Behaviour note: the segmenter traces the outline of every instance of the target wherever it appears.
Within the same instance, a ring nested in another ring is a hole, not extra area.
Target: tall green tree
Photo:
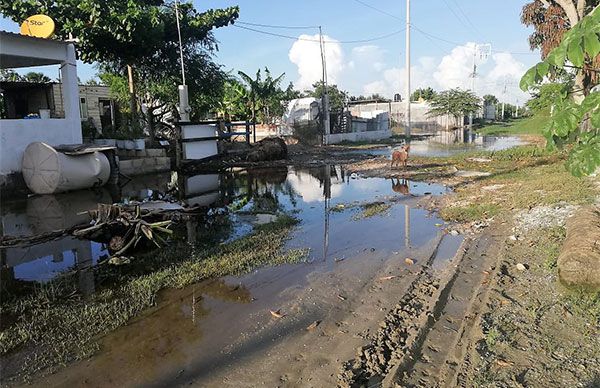
[[[23,77],[24,80],[28,82],[39,83],[48,83],[52,81],[49,77],[40,72],[27,72]]]
[[[494,105],[499,103],[499,101],[497,97],[493,95],[489,94],[483,96],[483,104],[487,106],[490,105]]]
[[[30,15],[42,13],[52,17],[57,25],[55,33],[60,39],[74,38],[78,40],[78,57],[85,62],[110,63],[113,70],[119,70],[126,75],[131,74],[130,81],[143,79],[149,72],[140,69],[154,69],[158,74],[162,70],[179,67],[179,51],[174,2],[159,0],[77,0],[46,0],[42,1],[28,0],[12,0],[0,2],[0,13],[16,22],[20,22]],[[180,13],[181,34],[184,56],[188,57],[202,51],[211,51],[216,49],[216,43],[211,33],[213,29],[233,23],[239,14],[239,8],[212,9],[199,13],[190,2],[184,2],[179,5]],[[130,108],[133,117],[137,110],[135,93],[131,93]],[[129,82],[129,90],[134,92],[134,82]]]
[[[481,106],[481,100],[471,90],[461,90],[459,87],[441,92],[435,95],[430,102],[430,108],[427,113],[429,117],[441,116],[445,115],[454,117],[456,121],[458,121],[468,114],[477,112]],[[446,122],[446,129],[449,129],[449,119]]]
[[[411,96],[411,101],[419,101],[421,98],[426,101],[431,101],[437,93],[436,92],[433,88],[429,87],[425,88],[419,88],[414,91]]]
[[[590,175],[600,166],[600,92],[585,88],[581,89],[576,78],[574,87],[570,82],[561,82],[561,88],[556,95],[550,122],[544,131],[549,147],[563,147],[567,145],[571,148],[566,167],[576,176]],[[563,36],[560,44],[549,53],[544,60],[528,70],[522,78],[520,85],[522,90],[526,91],[535,90],[548,78],[573,68],[578,73],[588,66],[590,58],[597,58],[600,54],[600,5],[584,17],[567,32]]]
[[[554,105],[556,101],[560,101],[563,89],[563,85],[559,83],[545,83],[543,84],[537,85],[530,90],[533,96],[531,99],[526,102],[526,107],[535,113],[550,109]]]

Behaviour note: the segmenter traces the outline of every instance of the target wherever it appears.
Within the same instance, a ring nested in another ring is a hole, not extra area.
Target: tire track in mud
[[[358,349],[355,359],[343,363],[342,371],[338,376],[338,387],[344,387],[379,386],[386,376],[398,365],[403,364],[407,358],[414,350],[415,346],[422,341],[427,328],[431,326],[433,317],[432,313],[445,283],[442,279],[434,275],[431,266],[442,240],[440,239],[435,249],[402,298],[386,316],[380,325],[379,329],[370,343]],[[457,253],[459,257],[469,243],[466,239]]]
[[[360,347],[355,358],[345,363],[338,380],[338,387],[407,386],[420,386],[427,387],[443,385],[446,379],[455,380],[455,366],[461,364],[465,346],[469,341],[468,337],[479,313],[479,308],[487,293],[486,278],[491,275],[486,269],[494,264],[494,258],[485,253],[494,242],[494,237],[488,231],[474,240],[465,240],[456,255],[456,259],[448,268],[447,273],[435,274],[429,267],[437,252],[435,252],[410,286],[408,291],[394,308],[387,314],[378,331],[368,345]]]

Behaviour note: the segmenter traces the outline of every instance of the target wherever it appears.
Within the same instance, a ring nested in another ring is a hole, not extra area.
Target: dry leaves
[[[409,265],[412,265],[416,262],[413,259],[409,258],[405,258],[405,263]]]
[[[337,298],[340,299],[341,301],[345,301],[347,298],[339,294],[338,293]]]
[[[390,275],[392,276],[388,276],[379,278],[379,280],[384,281],[393,279],[397,277],[398,276]]]
[[[319,320],[314,321],[311,325],[310,325],[305,329],[309,331],[312,330],[313,330],[322,322]]]
[[[282,318],[286,315],[282,314],[281,314],[280,310],[272,311],[274,310],[269,310],[271,315],[274,317],[278,318]]]

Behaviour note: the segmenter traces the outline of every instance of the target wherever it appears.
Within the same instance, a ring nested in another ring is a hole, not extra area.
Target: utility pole
[[[322,81],[324,90],[322,98],[322,105],[321,103],[322,111],[323,133],[323,144],[327,145],[328,140],[328,136],[330,133],[330,116],[329,109],[328,86],[326,65],[325,44],[323,39],[322,28],[323,27],[319,26],[320,45],[322,65]]]
[[[503,95],[502,109],[501,116],[501,120],[504,120],[505,108],[505,103],[507,87],[507,81],[505,76],[504,80]]]
[[[411,120],[410,89],[410,68],[411,64],[410,57],[410,0],[406,0],[406,66],[406,90],[405,94],[406,102],[406,115],[405,132],[406,140],[409,144],[411,135]]]
[[[491,54],[491,44],[475,44],[474,48],[473,57],[473,71],[470,76],[472,78],[471,83],[471,90],[474,94],[476,93],[475,88],[475,80],[477,76],[477,69],[476,58],[479,53],[480,58],[484,59]],[[469,129],[472,130],[474,114],[472,111],[469,115]]]
[[[190,113],[191,109],[189,103],[188,88],[186,84],[184,64],[183,51],[179,18],[178,1],[179,0],[175,0],[176,23],[178,34],[179,48],[181,67],[182,80],[182,84],[178,86],[179,96],[179,105],[180,121],[186,122],[190,120]]]

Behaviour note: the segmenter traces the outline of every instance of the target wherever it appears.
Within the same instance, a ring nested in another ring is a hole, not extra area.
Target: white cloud
[[[331,43],[326,45],[327,64],[329,83],[336,83],[341,89],[349,91],[353,95],[367,95],[378,93],[390,98],[396,93],[405,94],[405,85],[406,71],[404,67],[390,65],[390,54],[384,49],[375,45],[366,45],[355,47],[347,52],[347,58],[340,43]],[[476,44],[471,42],[452,48],[450,53],[441,57],[426,56],[418,58],[411,66],[411,90],[430,86],[438,90],[443,90],[458,87],[469,90],[472,81],[470,75],[473,70],[473,54]],[[499,99],[514,103],[518,99],[522,104],[529,96],[518,89],[518,81],[525,71],[527,67],[509,53],[496,53],[488,58],[476,58],[477,70],[476,91],[479,96],[486,94],[495,94]],[[319,43],[299,40],[294,43],[289,52],[289,58],[298,68],[299,78],[295,84],[298,89],[303,90],[309,88],[315,82],[321,79],[321,64]],[[318,40],[318,36],[301,35],[302,39]],[[507,82],[507,93],[503,94],[505,78]],[[401,58],[394,58],[392,62],[399,63]],[[333,40],[330,36],[327,40]]]
[[[299,38],[292,46],[289,52],[288,56],[291,62],[297,66],[299,77],[295,84],[296,88],[302,90],[309,89],[313,83],[320,81],[322,77],[321,51],[319,41],[319,35],[306,35],[302,34]],[[333,84],[337,82],[338,77],[345,67],[344,61],[344,57],[341,45],[335,40],[328,36],[324,35],[323,38],[328,42],[325,46],[325,53],[328,81]]]

